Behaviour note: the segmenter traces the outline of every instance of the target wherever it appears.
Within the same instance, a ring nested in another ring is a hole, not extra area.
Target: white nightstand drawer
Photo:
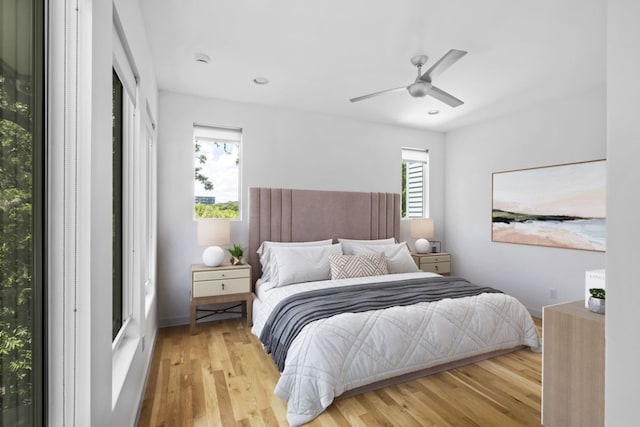
[[[413,252],[412,256],[418,267],[423,271],[436,273],[444,275],[449,275],[451,272],[451,255],[445,252],[439,253],[430,253],[420,254]]]
[[[242,277],[240,278],[227,278],[220,280],[210,280],[194,281],[193,286],[193,298],[211,296],[223,295],[230,294],[245,293],[251,291],[250,280],[248,277]]]
[[[427,272],[431,272],[441,274],[449,274],[451,270],[451,266],[450,262],[436,262],[438,263],[430,262],[420,262],[420,270]]]
[[[204,271],[193,271],[193,281],[196,282],[202,281],[221,280],[226,280],[236,278],[246,278],[250,277],[250,269],[243,268],[241,269],[224,269]]]
[[[420,262],[421,264],[430,263],[441,263],[450,262],[450,255],[448,254],[438,255],[434,254],[434,255],[425,256],[421,256],[420,258]]]

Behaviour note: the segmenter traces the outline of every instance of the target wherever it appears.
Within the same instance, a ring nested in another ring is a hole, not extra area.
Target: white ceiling
[[[345,116],[372,121],[439,131],[447,131],[605,84],[606,0],[394,0],[140,0],[160,89],[215,98]],[[432,98],[413,98],[403,90],[355,103],[348,102],[350,98],[411,83],[416,78],[416,70],[409,61],[414,54],[427,54],[430,58],[423,71],[452,48],[470,52],[434,81],[437,86],[466,102],[454,109]],[[195,53],[205,53],[212,58],[207,66],[194,60]],[[267,77],[271,83],[262,87],[253,83],[253,77]],[[431,117],[426,111],[440,109],[440,114]]]

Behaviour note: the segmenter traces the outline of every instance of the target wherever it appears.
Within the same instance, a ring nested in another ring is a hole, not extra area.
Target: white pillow
[[[353,252],[353,245],[355,244],[367,246],[391,245],[396,243],[396,239],[392,237],[392,238],[372,240],[358,240],[338,238],[338,242],[342,245],[343,254],[347,255],[355,254]]]
[[[325,239],[327,240],[300,242],[283,242],[263,241],[262,243],[256,252],[259,256],[260,262],[262,266],[262,281],[271,281],[272,271],[274,267],[274,262],[270,262],[270,249],[274,247],[284,247],[317,246],[328,246],[332,245],[333,241],[332,239]]]
[[[329,255],[334,254],[342,254],[341,245],[336,244],[329,246],[303,246],[281,247],[275,246],[270,249],[271,255],[271,262],[274,262],[276,269],[272,271],[272,275],[270,281],[274,286],[279,287],[294,283],[298,283],[322,280],[327,280],[331,278],[331,272],[329,260]]]
[[[353,254],[358,255],[372,253],[384,253],[387,263],[387,267],[390,274],[415,272],[419,272],[420,270],[414,261],[405,241],[400,243],[391,245],[383,245],[371,246],[355,244],[353,246]]]

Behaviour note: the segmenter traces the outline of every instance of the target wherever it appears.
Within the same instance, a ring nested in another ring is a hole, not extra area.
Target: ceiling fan
[[[407,86],[402,86],[373,93],[350,99],[351,102],[356,102],[387,93],[406,89],[412,97],[422,97],[428,95],[439,100],[452,107],[456,107],[462,105],[463,101],[440,89],[432,84],[432,80],[464,56],[468,52],[454,49],[451,49],[422,75],[421,69],[428,59],[427,55],[417,55],[411,58],[411,63],[418,68],[418,75],[415,81]]]

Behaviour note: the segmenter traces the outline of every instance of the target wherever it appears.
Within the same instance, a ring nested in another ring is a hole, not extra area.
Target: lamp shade
[[[205,219],[200,219],[198,222],[197,234],[198,240],[198,245],[202,246],[227,245],[230,243],[230,223],[228,219],[216,218],[209,218]]]
[[[434,228],[433,219],[429,218],[413,218],[411,221],[411,237],[416,238],[424,238],[428,239],[434,237]]]

